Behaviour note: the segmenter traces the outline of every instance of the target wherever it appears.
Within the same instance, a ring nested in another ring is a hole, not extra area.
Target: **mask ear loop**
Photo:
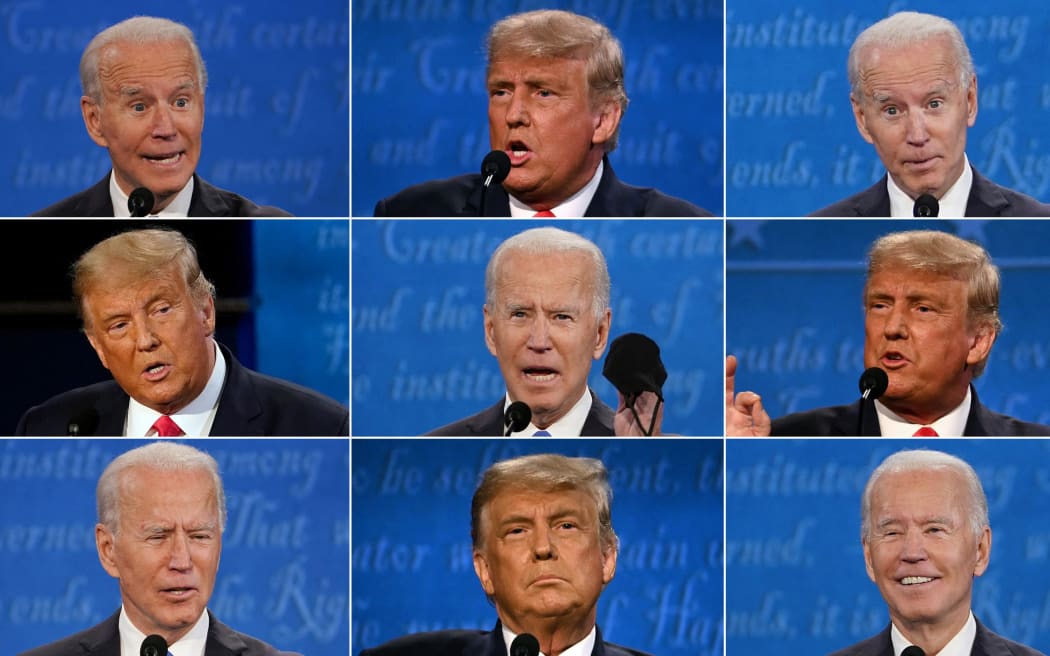
[[[656,403],[654,407],[648,430],[645,429],[635,408],[634,403],[636,398],[635,394],[625,395],[625,403],[630,410],[638,426],[641,427],[646,437],[652,436],[658,412],[663,398],[658,395]]]

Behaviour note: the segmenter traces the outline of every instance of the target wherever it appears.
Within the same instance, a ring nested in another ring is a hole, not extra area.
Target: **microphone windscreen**
[[[153,194],[148,188],[142,187],[138,187],[129,194],[128,207],[132,217],[143,217],[148,215],[153,209],[155,200]]]
[[[879,367],[873,367],[866,370],[861,376],[859,382],[859,388],[862,395],[867,392],[866,398],[877,399],[887,390],[889,382],[887,373]]]
[[[667,373],[661,360],[659,347],[653,340],[639,333],[627,333],[615,339],[611,344],[603,368],[603,376],[607,379],[625,396],[634,395],[647,391],[654,392],[662,399],[662,386],[666,380]]]
[[[67,435],[72,436],[93,436],[98,428],[99,422],[99,415],[94,407],[86,407],[81,409],[70,418],[67,428]]]
[[[531,408],[525,403],[521,401],[515,401],[506,409],[504,426],[510,428],[510,432],[517,432],[526,428],[531,420]]]
[[[505,180],[511,169],[511,164],[509,156],[502,150],[493,150],[486,155],[482,162],[481,171],[483,178],[487,178],[491,175],[492,177],[491,184],[498,184]]]
[[[901,656],[925,656],[925,653],[923,649],[915,645],[910,645],[902,650]]]
[[[161,636],[153,633],[145,638],[140,648],[140,656],[166,656],[168,651],[168,645],[165,639]]]
[[[534,636],[528,633],[522,633],[512,640],[509,652],[509,656],[537,656],[540,651],[538,639]]]
[[[939,202],[932,194],[922,194],[916,199],[913,210],[914,217],[937,217],[939,213]]]

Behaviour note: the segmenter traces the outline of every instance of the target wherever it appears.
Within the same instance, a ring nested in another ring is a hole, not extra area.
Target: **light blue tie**
[[[538,430],[532,435],[535,437],[548,437],[552,435],[547,431],[545,430]]]

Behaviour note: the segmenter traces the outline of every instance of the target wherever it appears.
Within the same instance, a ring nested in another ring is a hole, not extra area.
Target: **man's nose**
[[[144,351],[148,351],[153,349],[159,345],[160,341],[150,323],[148,319],[138,323],[135,335],[135,344],[138,349]]]
[[[174,118],[171,109],[165,105],[158,105],[153,114],[152,129],[152,136],[158,138],[167,138],[175,135],[176,131]]]
[[[884,334],[887,338],[896,339],[904,339],[908,337],[908,328],[905,313],[905,308],[902,308],[898,305],[891,309],[886,317],[884,327]]]
[[[189,536],[176,534],[172,536],[169,558],[169,568],[175,570],[184,571],[190,569],[192,565],[192,560],[190,556]]]
[[[927,128],[925,115],[921,112],[909,112],[907,119],[907,133],[906,138],[910,144],[920,146],[925,144],[929,139],[929,133]]]
[[[531,322],[529,328],[529,336],[527,344],[528,347],[535,350],[546,350],[551,348],[550,331],[550,327],[548,319],[542,315],[538,315]]]
[[[548,560],[557,556],[553,542],[550,527],[542,526],[537,528],[534,532],[533,552],[536,559],[541,560]]]

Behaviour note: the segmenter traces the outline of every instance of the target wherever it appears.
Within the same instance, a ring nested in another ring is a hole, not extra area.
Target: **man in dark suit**
[[[488,116],[491,148],[508,154],[511,169],[505,180],[484,192],[481,174],[467,175],[416,185],[376,203],[375,216],[555,216],[559,217],[644,216],[712,216],[709,212],[683,200],[671,197],[653,189],[622,184],[613,172],[607,156],[617,145],[620,124],[628,102],[624,84],[624,62],[620,44],[606,27],[589,18],[562,10],[540,10],[511,15],[492,26],[487,39],[488,62],[486,83],[489,95]]]
[[[95,531],[97,551],[104,570],[119,581],[122,609],[98,625],[55,642],[24,652],[21,656],[64,656],[78,653],[87,656],[118,656],[138,649],[148,635],[159,635],[170,646],[203,642],[203,653],[249,656],[278,656],[286,654],[263,642],[236,631],[218,621],[207,608],[216,577],[227,514],[225,496],[216,461],[211,456],[188,445],[168,441],[157,442],[128,451],[114,459],[102,473],[97,487],[98,521]]]
[[[987,500],[977,474],[969,464],[947,453],[925,450],[898,451],[885,459],[870,476],[862,496],[862,545],[867,572],[888,606],[891,624],[878,635],[837,652],[833,656],[893,656],[912,644],[927,654],[951,653],[978,656],[1041,656],[1040,652],[995,634],[978,621],[971,610],[973,580],[988,568],[992,543]]]
[[[112,26],[96,35],[86,48],[79,63],[82,87],[81,109],[87,132],[95,143],[108,150],[113,166],[112,172],[94,186],[35,213],[34,216],[130,216],[129,195],[138,188],[147,188],[153,195],[152,207],[145,208],[149,215],[180,217],[221,216],[290,216],[276,207],[261,207],[237,194],[208,185],[195,172],[200,155],[207,73],[192,32],[183,24],[160,18],[137,16]]]
[[[848,67],[853,112],[860,135],[873,145],[888,174],[869,189],[817,211],[811,216],[840,217],[911,217],[916,211],[916,199],[929,193],[937,200],[940,216],[951,217],[1050,216],[1050,205],[996,184],[980,175],[970,164],[965,152],[967,129],[975,124],[978,106],[977,80],[973,60],[961,33],[951,21],[937,16],[908,11],[895,14],[868,27],[855,40],[849,52]]]
[[[17,435],[76,435],[175,436],[179,435],[324,436],[348,435],[348,412],[345,407],[313,391],[248,370],[213,339],[215,324],[214,287],[201,270],[194,247],[178,231],[158,229],[129,230],[97,243],[74,264],[74,294],[82,319],[84,332],[103,365],[115,379],[66,392],[30,409],[19,422]]]
[[[507,656],[508,646],[525,633],[535,638],[543,655],[558,656],[571,648],[578,654],[593,656],[645,656],[641,652],[605,642],[596,624],[597,604],[600,595],[615,574],[619,543],[611,522],[611,490],[605,465],[595,459],[541,453],[497,462],[486,470],[474,494],[471,507],[471,531],[475,572],[487,597],[495,607],[498,619],[493,631],[439,631],[406,636],[361,652],[362,656],[418,656],[447,655]]]
[[[657,414],[654,434],[659,434],[663,411],[654,392],[644,392],[635,403],[639,419],[635,420],[621,393],[616,413],[590,391],[587,383],[592,360],[600,359],[606,348],[612,317],[610,306],[610,279],[604,256],[595,244],[577,234],[551,227],[530,229],[504,240],[491,256],[485,274],[486,301],[483,309],[485,340],[490,352],[497,358],[508,391],[505,398],[489,409],[434,430],[431,436],[503,436],[505,412],[513,402],[524,402],[531,409],[531,420],[525,428],[512,432],[512,436],[549,435],[559,437],[627,435],[642,435],[641,426],[649,426],[654,410]]]
[[[978,245],[939,231],[910,231],[889,234],[877,240],[871,248],[864,295],[865,321],[864,367],[877,367],[887,372],[888,386],[878,399],[794,414],[771,422],[756,393],[748,391],[735,394],[736,357],[727,357],[726,386],[726,432],[731,436],[765,435],[815,436],[840,435],[925,436],[995,436],[1050,435],[1050,427],[1024,422],[989,411],[980,404],[972,382],[983,372],[1002,325],[999,314],[1000,274],[985,250]]]

